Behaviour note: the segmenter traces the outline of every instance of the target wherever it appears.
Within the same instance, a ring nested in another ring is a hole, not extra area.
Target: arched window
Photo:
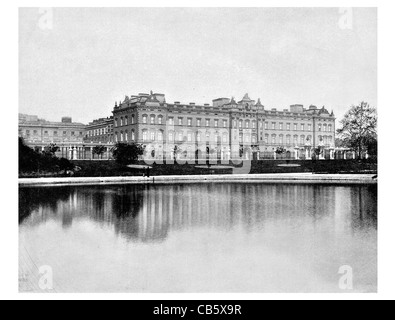
[[[174,134],[171,130],[168,135],[169,137],[169,141],[172,142],[174,141]]]
[[[153,131],[151,131],[150,139],[151,141],[155,141],[155,132]]]
[[[256,129],[256,121],[254,121],[256,120],[252,121],[252,128],[255,129]]]
[[[114,134],[115,138],[115,142],[118,142],[118,132],[115,132],[115,136]]]
[[[304,144],[305,146],[305,137],[303,134],[300,139],[302,147]]]
[[[228,134],[227,133],[223,133],[222,138],[223,143],[227,143],[228,138]]]
[[[197,132],[196,136],[197,142],[201,142],[202,135],[201,132]]]
[[[120,119],[120,126],[123,126],[124,125],[123,118],[122,116]]]
[[[143,130],[143,141],[146,142],[147,142],[148,138],[148,134],[146,130]]]
[[[128,139],[128,132],[126,129],[124,136],[124,139],[127,143]]]
[[[147,115],[143,115],[142,120],[143,124],[147,124],[148,115],[147,117]]]
[[[121,142],[125,141],[124,140],[123,130],[122,132],[121,130],[120,137]]]
[[[277,142],[277,138],[275,134],[273,134],[272,137],[272,144],[276,144]]]
[[[151,115],[150,118],[150,124],[155,124],[155,115]]]
[[[133,113],[131,120],[131,124],[134,124],[135,122],[135,116]]]
[[[163,141],[163,131],[160,130],[158,133],[158,141],[161,142]]]
[[[298,136],[296,135],[294,135],[294,145],[297,146],[298,144]]]
[[[125,126],[129,125],[128,124],[128,118],[129,117],[125,116]]]
[[[248,130],[250,127],[250,122],[251,121],[247,120],[245,122],[245,126]]]
[[[163,116],[159,116],[158,119],[158,124],[162,125],[163,123]]]
[[[286,143],[287,145],[291,145],[291,135],[287,135],[286,138]]]
[[[324,132],[327,132],[327,124],[324,124],[323,127]]]
[[[114,121],[115,127],[118,127],[118,118],[115,118],[115,123]]]
[[[269,136],[267,133],[265,136],[265,143],[268,144],[269,144]]]
[[[253,135],[252,138],[252,143],[255,144],[257,143],[257,139],[256,135]]]
[[[221,139],[219,134],[218,133],[217,131],[215,134],[215,140],[216,144],[220,144],[221,143]]]
[[[131,135],[131,140],[134,141],[135,141],[135,132],[133,129]]]
[[[322,124],[319,124],[318,127],[318,131],[321,132],[322,130]]]
[[[280,145],[283,145],[284,143],[284,136],[282,135],[279,136],[279,141]]]
[[[241,120],[239,120],[239,128],[243,128],[243,121]]]

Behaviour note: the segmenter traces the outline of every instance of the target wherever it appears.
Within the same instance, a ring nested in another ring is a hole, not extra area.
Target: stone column
[[[308,147],[306,149],[306,158],[307,160],[311,160],[312,159],[311,156],[311,149],[312,148]]]
[[[319,156],[320,161],[321,160],[325,160],[325,150],[326,152],[325,148]]]
[[[277,154],[278,153],[274,152],[274,160],[277,160]]]
[[[78,156],[77,147],[74,147],[73,154],[73,159],[76,160],[78,159]]]
[[[297,148],[295,148],[295,160],[299,160],[299,149]]]
[[[335,156],[334,158],[334,151],[335,153],[334,149],[331,149],[330,152],[330,159],[333,160],[334,160]]]
[[[347,151],[344,151],[344,160],[347,160]]]

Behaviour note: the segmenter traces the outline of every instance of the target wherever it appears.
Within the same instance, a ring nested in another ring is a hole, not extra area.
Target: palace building
[[[318,108],[312,105],[307,108],[298,104],[282,110],[265,108],[260,99],[252,100],[247,93],[240,101],[227,97],[214,99],[211,104],[199,105],[195,103],[184,104],[179,102],[167,103],[164,94],[151,92],[128,96],[114,106],[111,117],[97,119],[87,125],[72,122],[72,118],[64,117],[61,122],[50,122],[31,115],[19,114],[19,136],[23,138],[29,146],[42,151],[49,143],[54,143],[60,148],[57,156],[75,160],[79,159],[88,160],[94,159],[93,150],[96,145],[105,145],[104,160],[111,159],[111,148],[118,142],[143,144],[146,148],[147,153],[155,159],[184,159],[189,160],[213,158],[218,160],[251,159],[312,159],[313,150],[319,148],[324,151],[320,154],[320,159],[333,159],[335,155],[335,115],[324,107]],[[281,156],[275,152],[280,148],[287,151]]]
[[[114,140],[114,132],[113,134],[114,120],[112,116],[110,117],[97,119],[87,125],[85,129],[85,136],[84,141],[90,143],[109,144],[113,144]]]
[[[85,124],[73,122],[71,117],[63,117],[60,122],[53,122],[42,119],[34,115],[19,114],[19,137],[22,137],[27,145],[38,151],[42,151],[50,144],[55,144],[59,149],[55,156],[66,158],[70,160],[89,160],[94,159],[93,148],[99,144],[104,144],[106,148],[103,159],[111,159],[111,149],[114,145],[107,141],[107,132],[99,137],[105,142],[99,142],[99,139],[93,140],[88,139],[88,134],[97,124],[102,122],[101,120],[93,123],[87,126]],[[112,125],[112,119],[102,120],[111,127]],[[95,134],[99,132],[97,130]]]
[[[293,105],[284,110],[266,109],[259,98],[257,101],[250,99],[247,93],[238,103],[234,98],[219,98],[212,101],[212,105],[208,104],[198,105],[194,103],[184,104],[179,102],[167,103],[164,94],[150,92],[150,94],[141,93],[137,95],[126,96],[123,102],[116,103],[113,111],[114,129],[114,142],[133,142],[145,145],[156,158],[172,158],[175,153],[192,159],[206,157],[198,152],[214,154],[216,158],[224,160],[238,158],[241,154],[246,159],[273,159],[277,157],[276,150],[281,147],[287,150],[287,158],[300,159],[311,159],[313,149],[320,147],[323,151],[321,158],[333,159],[335,146],[335,116],[324,107],[320,108],[313,106],[306,108],[302,105]]]

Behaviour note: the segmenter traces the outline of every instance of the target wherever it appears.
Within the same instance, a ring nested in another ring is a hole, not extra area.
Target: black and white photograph
[[[379,290],[379,249],[378,136],[383,104],[378,109],[378,44],[379,8],[372,6],[337,7],[281,6],[277,7],[163,6],[27,7],[17,7],[17,97],[13,97],[17,114],[18,142],[14,161],[18,171],[16,205],[13,223],[17,229],[17,263],[17,294],[28,298],[68,294],[157,294],[176,294],[181,299],[193,293],[206,300],[212,294],[300,294],[375,295]],[[194,315],[243,315],[243,304],[213,305],[174,308],[160,304],[147,311],[147,315],[187,317]],[[386,143],[380,157],[390,157],[384,149],[392,147]],[[390,175],[390,171],[381,170],[380,179]],[[392,210],[387,208],[382,214],[387,216]]]

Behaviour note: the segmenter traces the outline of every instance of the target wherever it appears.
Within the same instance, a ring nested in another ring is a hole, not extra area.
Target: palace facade
[[[82,159],[89,160],[94,158],[92,151],[96,145],[104,145],[106,150],[102,158],[111,160],[111,149],[117,142],[136,143],[143,144],[149,156],[155,159],[207,159],[207,157],[224,160],[237,159],[278,159],[282,157],[289,159],[312,159],[313,150],[319,148],[323,150],[320,159],[333,159],[335,148],[335,115],[324,107],[318,108],[312,105],[306,108],[302,105],[292,105],[286,110],[268,109],[262,104],[260,99],[252,100],[247,93],[239,102],[232,98],[222,98],[214,99],[211,104],[198,105],[194,103],[184,104],[180,102],[167,103],[164,94],[150,92],[129,96],[114,106],[111,117],[97,119],[87,125],[73,122],[70,117],[65,117],[59,122],[50,122],[34,116],[19,114],[19,136],[23,137],[27,144],[35,149],[42,150],[50,143],[54,143],[60,148],[57,156],[73,160]],[[275,152],[280,148],[286,151],[282,156]]]
[[[19,114],[19,137],[23,138],[26,144],[37,151],[42,151],[50,144],[56,144],[60,149],[56,152],[56,156],[66,158],[70,160],[89,160],[94,159],[93,148],[99,144],[104,144],[106,148],[102,159],[111,159],[111,149],[114,144],[107,142],[91,141],[87,139],[88,133],[87,128],[92,128],[92,126],[87,126],[81,123],[73,122],[71,117],[63,117],[60,122],[53,122],[42,119],[34,115]],[[105,122],[111,122],[113,120]],[[104,141],[103,134],[102,138]]]
[[[273,109],[269,110],[264,107],[260,100],[251,100],[247,93],[238,103],[234,98],[220,98],[213,100],[212,104],[196,105],[195,103],[183,104],[179,102],[167,103],[164,94],[154,93],[149,94],[141,93],[137,95],[126,96],[123,102],[116,103],[113,111],[114,125],[114,142],[133,142],[145,145],[155,158],[173,158],[174,154],[181,155],[187,158],[205,158],[204,153],[215,154],[216,158],[224,160],[238,158],[242,155],[246,159],[272,159],[278,157],[276,150],[281,147],[287,150],[287,158],[302,159],[311,159],[313,149],[320,147],[324,151],[320,157],[328,159],[334,159],[335,139],[335,116],[324,107],[318,108],[313,105],[306,109],[303,105],[293,105],[288,109],[281,110]]]
[[[97,119],[90,123],[85,127],[85,136],[84,141],[88,143],[109,144],[114,144],[114,120],[112,116],[110,117]]]

